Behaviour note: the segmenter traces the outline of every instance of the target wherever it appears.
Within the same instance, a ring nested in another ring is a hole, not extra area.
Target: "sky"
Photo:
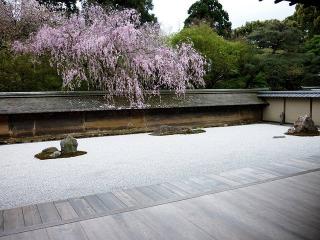
[[[235,28],[243,25],[247,22],[257,20],[277,19],[282,20],[294,13],[295,7],[293,6],[290,7],[288,2],[282,2],[278,4],[274,5],[274,0],[265,0],[261,2],[258,0],[218,0],[223,6],[225,10],[229,13],[230,20],[232,23],[233,28]],[[154,7],[153,11],[157,17],[160,23],[163,30],[167,33],[171,33],[179,31],[183,26],[184,21],[188,15],[187,13],[189,8],[196,0],[153,0]]]

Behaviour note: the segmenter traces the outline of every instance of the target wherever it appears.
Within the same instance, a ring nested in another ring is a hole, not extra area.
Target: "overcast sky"
[[[260,20],[273,19],[277,19],[281,20],[293,14],[295,8],[292,6],[290,7],[288,2],[283,2],[275,5],[273,0],[264,0],[263,2],[259,2],[259,0],[220,0],[219,2],[223,5],[224,9],[228,12],[233,28],[235,28],[244,25],[247,21]],[[153,0],[154,6],[154,12],[158,19],[161,24],[163,30],[167,33],[177,32],[183,27],[183,23],[187,16],[187,12],[189,8],[196,0]]]

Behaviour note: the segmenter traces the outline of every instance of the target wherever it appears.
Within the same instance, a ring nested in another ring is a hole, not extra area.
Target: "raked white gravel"
[[[252,125],[212,128],[206,129],[206,133],[195,135],[180,135],[161,137],[151,136],[147,134],[138,134],[122,136],[112,136],[95,138],[79,139],[79,150],[89,151],[87,155],[74,158],[43,161],[35,159],[34,155],[47,147],[54,146],[59,147],[59,141],[9,145],[0,145],[0,209],[4,209],[31,204],[87,195],[119,189],[177,180],[209,173],[217,173],[232,169],[250,166],[258,166],[270,162],[280,162],[286,160],[320,154],[320,137],[298,137],[288,136],[283,139],[273,139],[273,136],[282,135],[289,127],[266,124],[254,124]]]

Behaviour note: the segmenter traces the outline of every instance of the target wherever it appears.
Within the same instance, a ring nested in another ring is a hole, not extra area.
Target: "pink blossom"
[[[6,41],[10,41],[27,38],[30,34],[36,32],[44,23],[51,24],[59,22],[63,19],[62,15],[55,12],[49,10],[45,7],[41,5],[35,0],[11,0],[4,1],[0,0],[0,37]]]
[[[56,66],[64,81],[64,86],[72,89],[85,80],[90,85],[106,91],[107,98],[111,100],[116,96],[126,97],[133,106],[141,106],[144,101],[144,92],[149,91],[158,96],[160,89],[169,89],[174,91],[178,94],[183,94],[187,88],[204,85],[203,79],[205,72],[204,67],[206,63],[203,57],[193,49],[192,45],[184,44],[175,48],[168,47],[157,24],[146,24],[142,25],[139,21],[139,16],[135,10],[111,11],[107,12],[99,6],[92,6],[78,14],[70,17],[55,25],[45,25],[35,34],[22,44],[18,41],[13,46],[18,51],[29,52],[39,55],[50,53],[52,65]]]

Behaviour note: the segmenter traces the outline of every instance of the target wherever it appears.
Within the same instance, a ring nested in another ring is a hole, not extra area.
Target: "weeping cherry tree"
[[[126,97],[132,106],[140,107],[144,105],[145,92],[149,92],[155,95],[159,95],[161,89],[173,90],[178,95],[182,94],[189,88],[205,85],[203,79],[205,72],[204,67],[206,63],[203,57],[188,44],[182,44],[174,48],[168,47],[161,33],[159,25],[152,23],[141,24],[139,14],[134,10],[111,10],[107,11],[99,6],[91,6],[81,12],[70,17],[61,19],[55,26],[49,25],[43,25],[38,32],[25,41],[16,41],[13,46],[15,51],[21,53],[32,53],[38,56],[49,54],[52,65],[56,67],[64,82],[64,87],[72,90],[84,81],[89,85],[105,91],[107,99],[111,101],[116,97]]]

